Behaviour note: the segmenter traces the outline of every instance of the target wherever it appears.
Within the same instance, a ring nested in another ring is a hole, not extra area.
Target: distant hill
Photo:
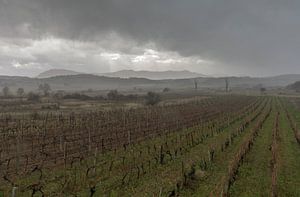
[[[51,90],[79,91],[91,89],[98,90],[111,90],[109,89],[128,90],[160,90],[166,87],[173,89],[192,89],[194,86],[194,81],[196,80],[199,88],[225,88],[225,78],[203,77],[179,79],[174,79],[154,80],[143,78],[131,78],[111,77],[86,74],[65,73],[66,75],[44,78],[35,78],[12,76],[0,76],[0,88],[7,86],[14,92],[17,88],[22,87],[24,88],[26,92],[31,91],[36,91],[39,85],[43,83],[47,83],[51,86]],[[290,84],[300,81],[300,75],[283,75],[279,76],[262,78],[242,77],[227,77],[230,88],[241,88],[272,87],[285,87]]]
[[[97,75],[111,77],[130,78],[145,78],[154,80],[173,79],[184,79],[189,78],[208,77],[206,76],[198,73],[192,72],[186,70],[178,71],[142,71],[126,70],[122,70],[120,71],[108,73],[102,73]]]
[[[82,73],[70,70],[60,69],[51,69],[49,70],[48,70],[39,74],[37,77],[38,78],[48,78],[58,76],[66,76],[75,75],[82,74]]]
[[[142,71],[126,70],[122,70],[114,72],[94,74],[96,75],[109,77],[130,78],[145,78],[154,80],[173,79],[184,79],[189,78],[208,77],[206,76],[198,73],[192,72],[186,70],[178,71]],[[58,76],[68,76],[82,74],[86,74],[70,70],[60,69],[52,69],[41,73],[36,77],[39,78],[46,78]]]
[[[300,81],[298,81],[294,83],[287,86],[287,89],[293,90],[299,92],[300,92]]]

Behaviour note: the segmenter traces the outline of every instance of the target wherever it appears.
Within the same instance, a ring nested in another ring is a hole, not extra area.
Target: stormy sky
[[[0,75],[21,75],[34,76],[43,71],[54,68],[69,69],[89,73],[98,73],[114,71],[123,69],[146,70],[188,70],[210,75],[266,76],[290,73],[300,73],[299,59],[300,55],[300,0],[294,0],[130,0],[0,0]]]

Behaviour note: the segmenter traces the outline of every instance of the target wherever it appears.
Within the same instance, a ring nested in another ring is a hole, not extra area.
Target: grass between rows
[[[294,133],[285,114],[282,110],[279,121],[281,142],[280,140],[280,163],[278,177],[278,188],[279,196],[300,197],[300,146],[297,142],[294,136]],[[300,112],[293,107],[288,105],[288,110],[291,111],[298,125],[300,124]]]
[[[266,121],[261,130],[259,131],[253,146],[250,152],[246,156],[243,162],[238,171],[236,179],[234,183],[230,189],[230,196],[250,196],[248,197],[257,196],[270,196],[271,176],[271,171],[270,166],[271,156],[270,146],[272,142],[272,131],[274,126],[275,110],[272,110],[270,117]]]

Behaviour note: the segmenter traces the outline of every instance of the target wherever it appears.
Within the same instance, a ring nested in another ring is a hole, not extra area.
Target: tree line
[[[154,105],[160,102],[161,98],[160,94],[151,91],[146,94],[141,96],[136,94],[130,94],[126,95],[122,94],[116,90],[110,90],[105,97],[99,95],[97,96],[91,96],[81,93],[66,93],[58,91],[58,92],[51,94],[51,88],[49,84],[45,83],[44,84],[40,84],[38,87],[38,91],[39,93],[30,92],[26,95],[24,88],[18,88],[15,93],[16,94],[12,94],[9,87],[5,86],[2,90],[2,94],[4,98],[11,98],[15,96],[19,97],[20,98],[26,97],[28,101],[39,101],[42,96],[47,97],[51,96],[55,99],[66,99],[89,100],[108,100],[113,101],[136,100],[142,97],[145,99],[145,104],[148,105]],[[169,88],[165,88],[162,92],[167,92],[171,90]]]

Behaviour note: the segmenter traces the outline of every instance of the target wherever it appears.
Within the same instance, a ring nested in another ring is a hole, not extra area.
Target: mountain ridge
[[[83,73],[71,70],[63,69],[49,69],[51,70],[47,70],[43,72],[36,76],[36,78],[47,78],[57,76],[63,76],[74,75],[83,74]]]
[[[115,77],[126,78],[135,78],[133,77],[141,78],[145,78],[154,80],[173,79],[182,79],[191,78],[204,77],[208,77],[208,76],[198,73],[185,70],[174,71],[170,70],[164,71],[156,71],[138,70],[121,70],[119,71],[107,73],[100,73],[96,75],[103,76]]]
[[[119,70],[121,71],[102,73],[97,73],[92,75],[94,75],[110,77],[131,78],[145,78],[154,80],[173,79],[198,78],[196,77],[209,77],[207,76],[199,73],[193,72],[187,70],[175,71],[170,70],[166,71],[153,71],[141,70],[137,71],[133,70]],[[79,72],[71,70],[61,69],[50,69],[39,74],[36,78],[46,78],[58,76],[78,75],[79,74],[89,74],[87,73]]]

